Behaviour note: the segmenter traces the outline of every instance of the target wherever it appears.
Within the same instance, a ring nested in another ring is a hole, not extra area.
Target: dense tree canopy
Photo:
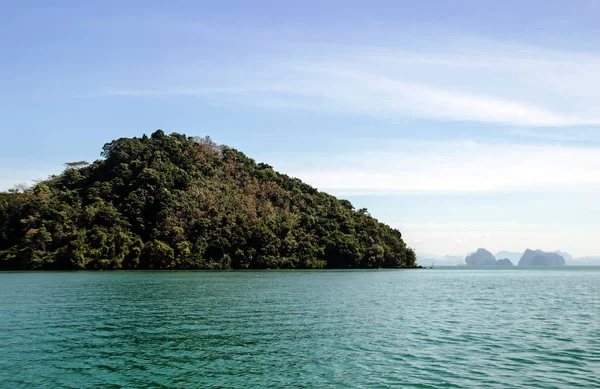
[[[38,183],[32,188],[0,193],[0,269],[189,269],[344,268],[415,267],[415,254],[403,241],[400,232],[375,220],[363,209],[356,211],[349,201],[337,199],[298,180],[276,172],[269,165],[258,163],[233,148],[217,145],[208,138],[194,138],[179,134],[166,135],[159,129],[149,137],[119,139],[104,145],[101,159],[89,164],[84,161],[68,163],[63,173]]]

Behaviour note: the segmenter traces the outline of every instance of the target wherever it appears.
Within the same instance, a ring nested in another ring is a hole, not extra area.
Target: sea
[[[565,267],[557,268],[481,268],[453,267],[429,269],[332,271],[226,271],[0,272],[0,388],[449,388],[600,388],[600,268]]]

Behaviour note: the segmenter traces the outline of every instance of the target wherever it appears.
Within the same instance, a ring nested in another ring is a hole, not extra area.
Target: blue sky
[[[311,1],[293,2],[271,1],[126,1],[83,2],[67,1],[5,1],[0,2],[0,117],[0,190],[60,171],[65,161],[97,159],[104,143],[121,136],[139,136],[159,128],[194,135],[208,135],[280,170],[370,210],[372,215],[402,230],[407,241],[420,252],[461,255],[482,246],[494,251],[533,248],[567,251],[576,256],[600,255],[600,206],[597,200],[600,189],[600,26],[600,1]]]

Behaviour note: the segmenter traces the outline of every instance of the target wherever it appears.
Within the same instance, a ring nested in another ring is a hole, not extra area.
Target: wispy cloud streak
[[[469,142],[405,142],[390,149],[373,151],[347,156],[324,156],[319,161],[320,169],[303,169],[301,160],[296,162],[297,166],[283,164],[283,168],[288,172],[323,190],[327,190],[339,195],[355,195],[360,194],[381,195],[417,193],[476,193],[537,190],[542,191],[552,190],[573,191],[600,190],[600,178],[597,173],[600,169],[600,149],[595,148],[501,144]],[[315,162],[316,156],[310,156],[311,161]]]
[[[373,116],[390,119],[417,118],[453,121],[465,121],[527,127],[565,127],[599,125],[600,119],[597,108],[600,104],[600,57],[582,54],[531,49],[491,43],[485,49],[470,42],[471,46],[453,52],[415,53],[387,49],[351,51],[338,49],[329,54],[316,54],[303,56],[283,55],[245,61],[236,68],[228,69],[228,77],[221,74],[219,69],[214,69],[211,79],[194,74],[190,76],[185,86],[178,86],[167,79],[151,82],[148,88],[122,87],[105,90],[105,95],[160,97],[180,96],[193,97],[230,104],[240,104],[277,109],[290,109]]]

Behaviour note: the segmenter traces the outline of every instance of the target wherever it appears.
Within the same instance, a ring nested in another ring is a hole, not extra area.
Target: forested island
[[[269,165],[256,162],[236,149],[216,144],[208,137],[198,138],[175,133],[167,135],[159,129],[150,136],[118,139],[104,145],[100,159],[90,164],[83,162],[68,163],[64,172],[39,182],[31,188],[0,193],[0,269],[178,269],[391,268],[416,267],[416,253],[405,244],[399,231],[377,221],[364,209],[355,210],[350,202],[319,191],[297,179],[277,172]]]

